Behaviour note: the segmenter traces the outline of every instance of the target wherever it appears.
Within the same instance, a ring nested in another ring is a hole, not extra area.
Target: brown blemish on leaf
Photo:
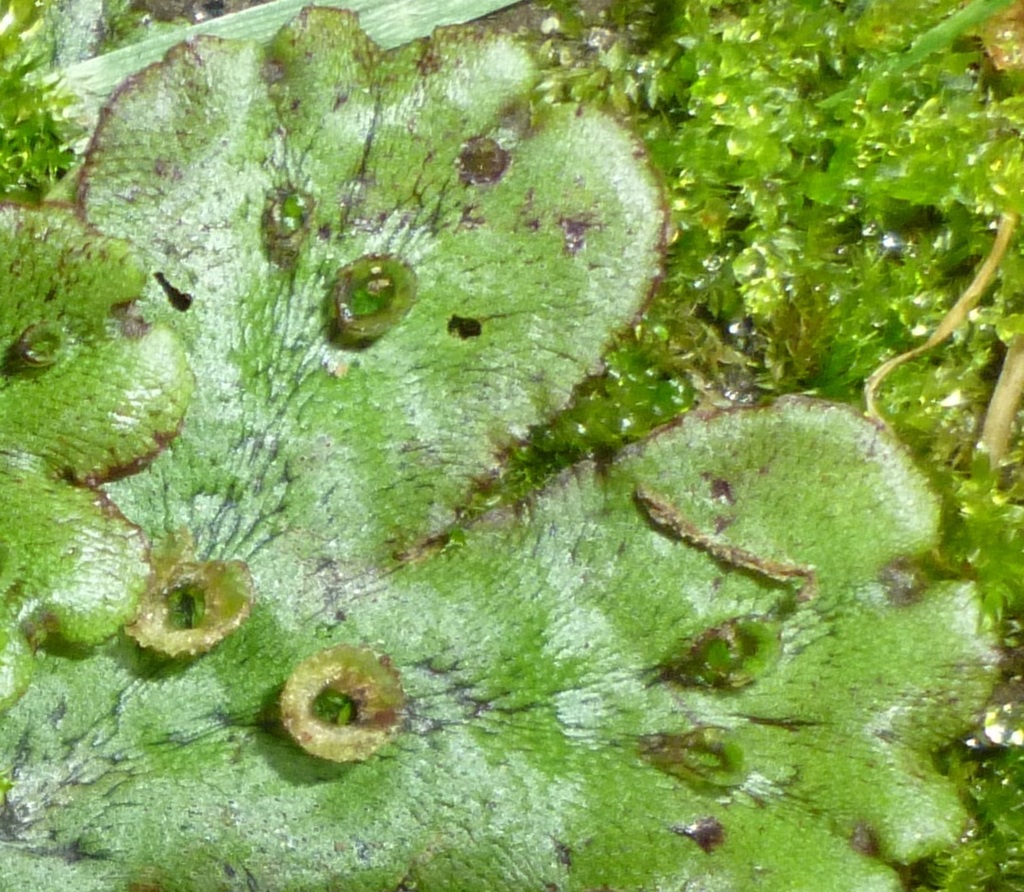
[[[587,232],[597,224],[582,218],[571,217],[562,217],[558,222],[563,232],[564,238],[564,250],[567,255],[574,256],[585,249]]]
[[[750,685],[774,662],[779,650],[779,630],[776,624],[761,616],[747,616],[727,620],[684,642],[660,667],[660,677],[664,681],[685,687],[708,687],[721,690],[733,690]]]
[[[402,563],[413,563],[420,562],[443,551],[447,546],[450,540],[450,535],[447,531],[427,538],[395,551],[393,555],[394,559]]]
[[[1024,71],[1024,3],[1016,2],[992,15],[980,28],[980,34],[986,53],[997,70]]]
[[[458,225],[458,229],[476,229],[486,224],[486,218],[474,214],[478,206],[470,204],[463,207],[461,216]]]
[[[130,340],[138,340],[145,336],[152,330],[152,326],[143,318],[134,300],[116,305],[111,308],[111,316],[119,323],[122,336]]]
[[[192,294],[179,289],[169,281],[163,272],[158,271],[154,273],[154,277],[164,292],[173,308],[181,312],[187,311],[192,305],[194,299]]]
[[[309,194],[294,189],[278,188],[270,192],[266,199],[261,221],[263,244],[269,258],[279,267],[289,269],[294,266],[309,232],[309,223],[314,207],[314,200]]]
[[[510,162],[510,154],[494,139],[487,137],[474,137],[467,141],[462,147],[458,160],[459,179],[466,185],[483,185],[495,183],[503,176]]]
[[[738,785],[745,778],[743,750],[733,740],[728,730],[711,725],[698,727],[686,732],[642,735],[639,739],[639,754],[654,767],[700,790],[708,790]]]
[[[8,350],[3,362],[3,373],[9,375],[40,372],[55,364],[65,352],[69,339],[69,334],[59,322],[51,322],[47,320],[34,323],[26,327],[12,346]]]
[[[463,340],[478,337],[482,334],[482,323],[477,319],[453,315],[449,320],[447,326],[447,330],[449,334],[456,336]]]
[[[919,569],[912,560],[905,557],[897,557],[884,566],[879,572],[878,581],[883,587],[890,603],[897,607],[907,606],[919,601],[926,587],[926,582],[922,577]]]
[[[715,477],[705,472],[702,476],[709,484],[711,496],[714,500],[725,504],[732,505],[735,503],[735,498],[729,481],[724,478],[719,477]]]
[[[261,70],[261,76],[268,84],[273,85],[283,80],[286,74],[286,70],[285,66],[280,60],[268,59],[264,64]]]
[[[567,844],[563,843],[556,839],[554,842],[556,856],[559,864],[567,868],[571,868],[573,861],[573,854],[571,849]]]
[[[868,857],[877,858],[880,854],[880,843],[876,831],[868,822],[862,820],[855,823],[850,836],[850,845],[857,852]]]
[[[441,69],[443,60],[441,54],[437,52],[432,43],[424,43],[420,56],[416,62],[416,68],[420,75],[425,77],[436,73]]]
[[[664,498],[641,486],[636,489],[635,498],[638,505],[656,530],[670,534],[683,541],[700,548],[724,563],[751,571],[777,582],[787,583],[796,580],[803,580],[797,595],[798,600],[805,601],[813,599],[817,593],[817,579],[813,567],[758,556],[744,549],[717,540],[701,531]]]
[[[691,839],[706,853],[710,854],[725,842],[725,833],[723,825],[715,818],[710,816],[700,818],[686,826],[673,826],[672,831],[677,834]]]
[[[717,515],[714,520],[714,530],[716,535],[721,535],[730,526],[735,522],[736,518],[722,515]]]
[[[129,462],[121,464],[111,464],[106,467],[94,471],[81,478],[70,478],[70,482],[76,483],[94,489],[105,483],[116,481],[140,472],[149,466],[167,447],[179,435],[184,422],[184,418],[179,418],[174,428],[166,431],[154,431],[152,437],[153,445],[151,449],[145,453],[138,456]]]

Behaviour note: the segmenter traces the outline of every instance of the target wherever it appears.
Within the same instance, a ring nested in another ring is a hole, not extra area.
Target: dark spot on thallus
[[[586,246],[586,234],[591,225],[584,220],[571,218],[563,218],[558,221],[564,235],[564,249],[567,254],[574,256]]]
[[[705,472],[702,476],[709,484],[711,497],[716,501],[731,505],[735,504],[735,497],[729,481],[724,478],[714,476]]]
[[[857,852],[868,857],[877,858],[880,854],[880,843],[874,828],[865,821],[857,821],[854,826],[850,836],[850,845]]]
[[[430,47],[425,47],[420,59],[416,62],[419,73],[424,76],[433,74],[440,70],[442,63],[442,57]]]
[[[270,84],[276,84],[285,77],[286,71],[284,64],[278,60],[270,59],[264,65],[262,71],[262,75],[265,81]]]
[[[123,336],[129,339],[139,339],[145,336],[152,328],[141,315],[133,302],[115,305],[111,309],[111,316],[119,322]]]
[[[448,333],[452,335],[456,335],[463,340],[478,337],[482,334],[482,324],[478,319],[462,317],[454,314],[449,320],[447,326]]]
[[[714,518],[714,529],[716,534],[720,534],[726,530],[731,525],[735,522],[736,518],[733,518],[719,515]]]
[[[491,184],[496,182],[504,175],[510,160],[510,154],[493,139],[486,137],[474,137],[463,144],[458,160],[458,164],[460,180],[467,185]]]
[[[703,817],[685,826],[676,826],[672,828],[673,832],[692,840],[706,853],[710,854],[725,841],[725,833],[722,825],[715,817]]]
[[[194,299],[192,294],[180,290],[170,283],[163,273],[158,271],[154,273],[154,277],[163,290],[172,306],[175,309],[182,312],[187,311],[192,305]]]
[[[897,558],[882,568],[878,575],[878,579],[885,591],[889,601],[893,606],[900,607],[914,604],[920,600],[926,587],[926,583],[919,569],[914,562],[905,558]]]
[[[573,854],[571,848],[567,845],[557,840],[554,841],[556,856],[559,863],[566,868],[571,868],[573,861]]]

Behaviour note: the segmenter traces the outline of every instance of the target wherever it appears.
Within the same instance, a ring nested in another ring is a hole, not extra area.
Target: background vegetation
[[[607,455],[693,405],[751,404],[796,391],[859,404],[865,379],[884,361],[923,342],[966,286],[991,248],[999,216],[1024,212],[1024,4],[949,0],[616,0],[582,3],[563,2],[519,5],[494,17],[495,25],[524,31],[539,47],[548,72],[536,95],[535,112],[563,100],[603,105],[632,120],[664,180],[672,213],[665,276],[644,317],[608,352],[606,373],[580,387],[575,407],[518,447],[503,478],[481,493],[479,508],[512,497],[583,455]],[[1024,727],[1024,447],[1018,434],[995,464],[978,444],[986,411],[1008,349],[1024,331],[1024,254],[1017,236],[980,304],[946,345],[901,367],[882,385],[878,408],[931,476],[946,505],[945,544],[933,559],[935,574],[973,578],[1005,643],[1005,680],[984,727],[942,755],[943,766],[960,784],[976,816],[960,849],[907,874],[908,889],[1024,890],[1024,751],[1017,728]],[[133,41],[178,14],[195,21],[225,11],[224,3],[132,10],[123,2],[109,5],[87,42],[67,38],[67,7],[15,0],[0,6],[0,196],[37,202],[71,170],[86,132],[69,114],[73,97],[55,80],[59,67],[75,57]]]

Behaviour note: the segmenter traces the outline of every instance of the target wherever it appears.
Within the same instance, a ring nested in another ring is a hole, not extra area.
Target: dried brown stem
[[[869,417],[884,421],[878,409],[876,398],[877,392],[884,379],[898,366],[921,355],[946,340],[963,322],[991,283],[1005,254],[1020,219],[1016,212],[1005,212],[1000,217],[995,240],[989,253],[981,265],[971,283],[925,343],[885,362],[869,377],[865,385],[866,412]]]
[[[1011,341],[996,385],[992,395],[986,415],[979,445],[988,452],[990,463],[993,468],[997,467],[1007,452],[1013,425],[1024,391],[1024,335],[1017,334]]]

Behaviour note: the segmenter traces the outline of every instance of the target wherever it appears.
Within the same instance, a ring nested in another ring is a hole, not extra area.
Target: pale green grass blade
[[[139,43],[68,67],[63,73],[66,86],[80,101],[74,115],[92,130],[102,104],[119,83],[144,67],[161,59],[167,50],[184,40],[200,35],[266,41],[305,6],[342,6],[358,13],[363,29],[383,47],[389,48],[429,34],[436,27],[470,21],[512,4],[506,0],[439,0],[427,3],[414,0],[350,0],[341,3],[322,0],[276,0],[270,3],[218,18],[158,34]]]

